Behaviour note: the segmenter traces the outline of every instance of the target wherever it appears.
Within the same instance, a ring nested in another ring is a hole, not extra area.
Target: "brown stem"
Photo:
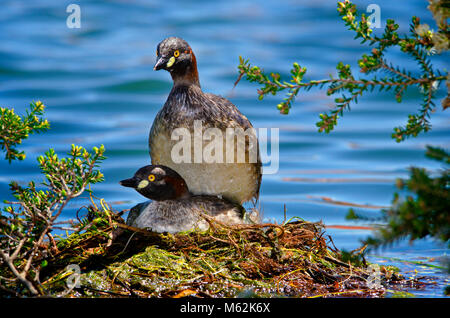
[[[38,295],[39,293],[38,292],[31,282],[25,277],[25,273],[19,273],[16,267],[14,266],[13,261],[9,255],[5,253],[0,249],[0,256],[8,266],[15,277],[27,287],[33,295]]]

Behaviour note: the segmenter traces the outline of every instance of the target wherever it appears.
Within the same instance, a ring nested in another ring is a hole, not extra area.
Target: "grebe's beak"
[[[136,188],[138,184],[138,180],[137,179],[133,177],[133,178],[126,179],[119,182],[122,186],[134,188]]]
[[[153,69],[156,71],[162,69],[166,67],[168,60],[162,56],[158,56],[155,64]]]

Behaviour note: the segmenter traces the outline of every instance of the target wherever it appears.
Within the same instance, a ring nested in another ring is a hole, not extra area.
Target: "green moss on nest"
[[[389,267],[381,267],[380,276],[383,288],[373,289],[368,287],[367,280],[371,273],[364,259],[349,260],[338,250],[329,246],[322,224],[308,222],[298,219],[281,225],[273,224],[262,224],[229,226],[205,216],[211,228],[204,232],[186,232],[175,234],[160,234],[126,226],[118,213],[89,207],[92,221],[84,221],[75,233],[57,241],[57,251],[46,259],[48,265],[41,272],[42,287],[50,294],[71,297],[180,297],[188,296],[205,297],[227,297],[260,296],[264,297],[287,296],[291,297],[384,296],[386,289],[405,281]],[[65,268],[69,264],[78,264],[81,270],[81,283],[70,291],[65,283],[72,273]]]

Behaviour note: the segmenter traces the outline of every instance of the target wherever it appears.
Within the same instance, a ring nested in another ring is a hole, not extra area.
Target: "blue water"
[[[371,206],[367,208],[353,208],[359,213],[371,216],[379,215],[381,207],[389,206],[396,189],[394,183],[397,177],[407,177],[409,165],[422,166],[435,171],[440,165],[424,158],[425,144],[449,147],[449,116],[438,106],[431,120],[433,131],[398,144],[390,138],[393,128],[405,124],[407,115],[418,108],[419,93],[412,88],[399,105],[389,93],[375,93],[364,97],[344,115],[335,131],[327,135],[318,133],[315,124],[320,113],[329,109],[333,101],[322,91],[301,92],[289,116],[280,115],[275,107],[282,97],[270,97],[258,102],[256,92],[257,86],[242,80],[233,91],[239,56],[250,58],[252,63],[287,76],[292,63],[296,61],[308,69],[306,78],[319,79],[335,74],[335,66],[340,61],[352,65],[357,76],[356,60],[369,49],[353,39],[354,34],[346,29],[337,14],[335,1],[282,0],[272,1],[182,1],[110,0],[106,1],[3,0],[0,12],[0,104],[24,113],[31,100],[42,100],[47,107],[45,116],[51,122],[51,130],[44,134],[32,136],[19,147],[27,153],[26,161],[10,164],[0,160],[0,191],[3,199],[11,199],[7,185],[12,179],[22,182],[42,180],[35,158],[51,147],[61,154],[67,153],[72,143],[91,148],[104,143],[108,159],[100,166],[106,181],[93,187],[96,196],[105,198],[116,210],[126,209],[143,199],[138,194],[119,185],[118,181],[132,175],[136,169],[149,163],[147,140],[153,118],[164,102],[171,88],[169,73],[152,71],[156,44],[169,35],[185,37],[197,55],[201,83],[204,90],[229,97],[257,128],[279,128],[280,156],[279,173],[264,176],[261,189],[260,206],[266,221],[282,222],[285,203],[288,217],[298,216],[309,221],[322,221],[327,225],[366,225],[345,220],[349,207],[322,200],[326,197],[336,201]],[[437,281],[422,290],[409,290],[420,297],[440,297],[449,277],[436,269],[399,262],[387,261],[379,256],[425,261],[440,266],[439,258],[449,250],[432,240],[423,240],[410,245],[406,242],[373,253],[372,261],[395,264],[407,275],[416,268]],[[377,1],[381,9],[382,27],[387,18],[394,18],[404,32],[408,30],[411,15],[416,14],[435,29],[425,0]],[[360,240],[368,236],[371,231],[328,228],[328,232],[338,248],[350,250],[360,246]],[[69,29],[66,25],[66,6],[73,2],[81,6],[81,29]],[[418,68],[400,52],[394,51],[387,56],[391,62],[414,71]],[[73,218],[75,211],[86,203],[86,196],[70,205],[62,217]],[[432,57],[437,69],[448,68],[448,55]],[[371,1],[354,1],[363,11]],[[438,93],[439,100],[446,94],[443,84]]]

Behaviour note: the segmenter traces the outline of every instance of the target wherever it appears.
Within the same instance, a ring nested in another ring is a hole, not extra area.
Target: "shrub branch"
[[[361,44],[367,42],[373,47],[370,54],[364,54],[358,61],[360,72],[367,75],[381,71],[385,72],[388,76],[380,77],[374,76],[370,78],[354,78],[350,66],[340,62],[337,66],[338,77],[331,76],[327,79],[302,81],[307,69],[294,62],[291,72],[291,78],[289,82],[280,80],[280,74],[276,73],[267,74],[257,66],[251,66],[249,60],[240,57],[239,70],[239,76],[235,86],[244,75],[246,80],[263,85],[257,92],[261,101],[268,94],[275,95],[281,91],[288,90],[285,99],[276,106],[282,114],[288,114],[297,95],[302,90],[308,91],[314,87],[321,89],[327,85],[327,95],[343,94],[334,99],[335,105],[329,112],[320,114],[320,121],[316,123],[319,131],[328,133],[334,129],[340,116],[354,104],[358,103],[358,97],[362,96],[367,92],[376,89],[381,92],[393,89],[397,103],[401,102],[403,95],[408,87],[417,87],[423,96],[423,100],[417,113],[408,116],[408,123],[404,126],[395,128],[392,137],[399,142],[411,136],[416,136],[422,132],[427,132],[431,127],[429,120],[431,113],[435,109],[434,94],[441,82],[447,81],[447,73],[443,74],[434,70],[428,56],[440,50],[448,50],[448,43],[443,36],[449,36],[450,32],[447,24],[439,24],[440,29],[433,33],[424,25],[420,24],[420,19],[416,17],[412,18],[409,35],[400,36],[396,31],[399,27],[393,19],[388,19],[382,37],[372,35],[372,31],[365,14],[361,14],[359,23],[355,5],[348,0],[338,3],[338,11],[349,30],[356,33],[355,39],[362,38]],[[416,61],[420,71],[415,73],[393,66],[383,57],[387,48],[396,47]],[[448,94],[442,103],[445,110],[448,106],[449,100]],[[444,44],[435,42],[437,38],[443,40]]]

